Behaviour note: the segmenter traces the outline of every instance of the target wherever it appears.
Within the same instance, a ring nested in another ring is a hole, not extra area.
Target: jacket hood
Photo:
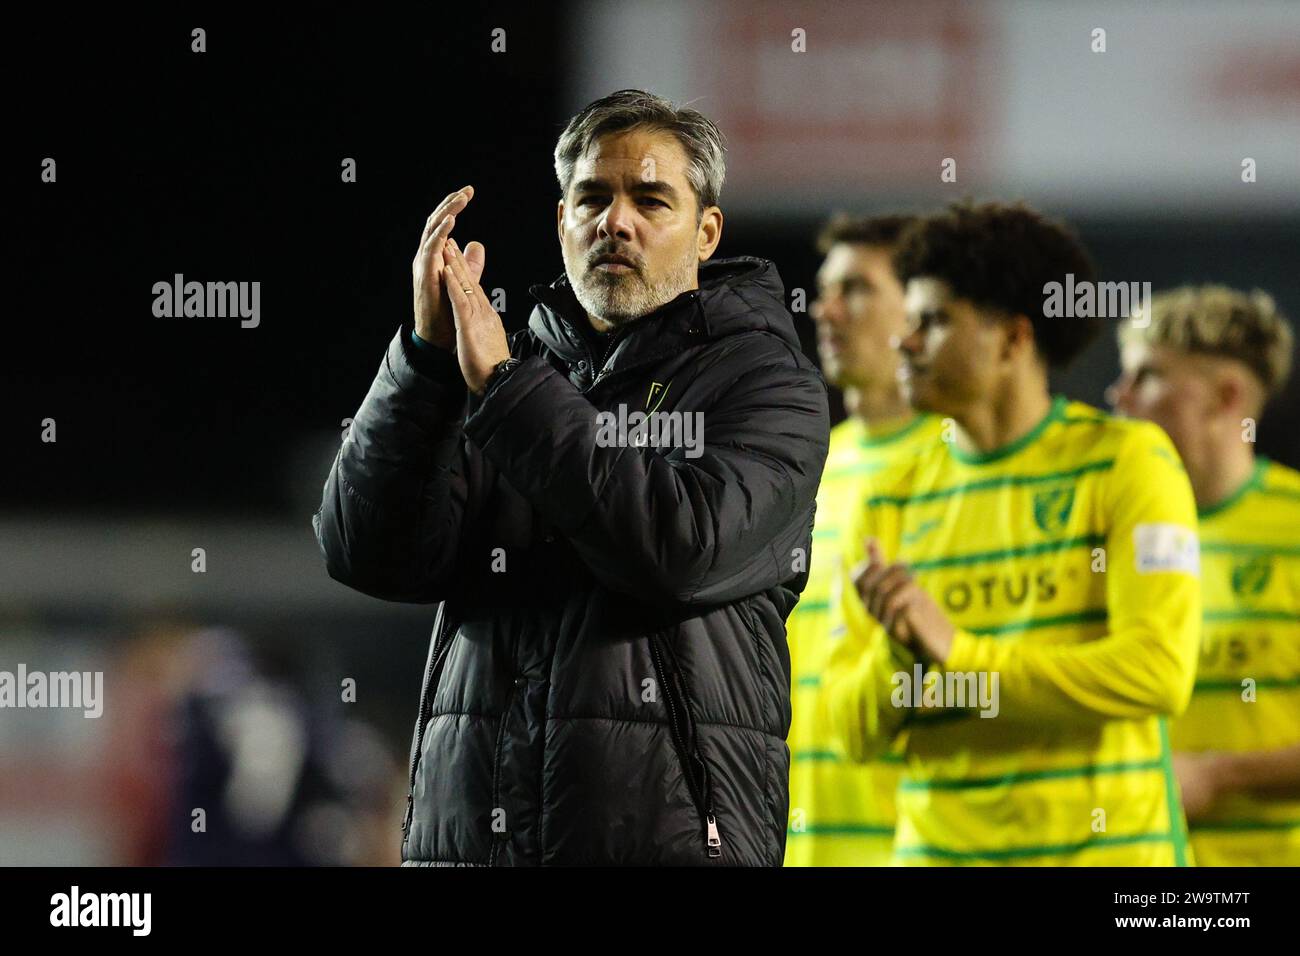
[[[764,330],[777,335],[798,351],[800,347],[798,335],[784,300],[784,286],[774,263],[762,258],[744,256],[706,261],[699,266],[699,288],[685,292],[636,322],[698,325],[706,339],[713,339],[745,331]],[[563,355],[581,355],[585,346],[577,325],[586,321],[586,312],[577,300],[565,274],[547,286],[538,283],[529,289],[538,302],[530,317],[529,328],[546,346]]]

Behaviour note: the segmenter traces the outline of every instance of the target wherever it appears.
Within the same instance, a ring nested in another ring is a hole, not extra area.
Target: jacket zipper
[[[501,763],[506,727],[514,700],[515,694],[521,679],[517,678],[512,683],[505,704],[498,730],[494,753],[492,797],[493,811],[500,808]],[[503,842],[509,839],[509,823],[504,834],[493,833],[488,865],[495,866],[499,850]]]
[[[402,824],[403,847],[407,841],[413,817],[413,796],[417,770],[423,742],[432,703],[429,693],[430,686],[452,641],[447,637],[452,629],[446,626],[445,601],[440,607],[435,623],[435,636],[426,668],[421,694],[417,722],[415,744],[410,760],[407,802]]]
[[[605,377],[605,366],[617,342],[621,337],[623,329],[619,328],[612,334],[607,346],[598,371],[594,363],[594,354],[587,339],[583,336],[583,343],[589,357],[593,363],[591,367],[593,378],[590,384],[583,390],[584,394],[588,392]],[[637,368],[663,356],[658,355],[653,357],[644,358],[633,366],[618,370],[622,372]],[[693,321],[687,333],[694,335],[698,333],[698,328]]]
[[[685,772],[686,782],[697,811],[704,818],[706,842],[709,858],[716,858],[721,856],[721,839],[713,803],[713,791],[709,769],[699,752],[685,688],[675,667],[671,673],[667,671],[656,635],[652,635],[649,640],[652,656],[669,714],[670,730]],[[696,780],[691,766],[698,767],[700,779]],[[678,713],[684,716],[686,727],[679,722]]]
[[[590,390],[603,377],[605,365],[608,360],[619,337],[619,331],[617,330],[610,335],[598,370],[589,341],[584,337],[584,346],[591,362],[592,382],[584,389],[584,393]]]

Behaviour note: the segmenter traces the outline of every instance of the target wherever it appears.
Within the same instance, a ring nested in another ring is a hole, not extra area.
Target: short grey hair
[[[554,153],[554,165],[562,195],[567,196],[577,162],[594,142],[604,135],[636,129],[660,130],[673,133],[684,149],[688,158],[686,175],[699,203],[697,217],[707,208],[718,204],[725,175],[724,140],[718,127],[701,113],[688,107],[677,108],[667,99],[642,90],[624,89],[610,94],[591,103],[571,119],[559,138]]]

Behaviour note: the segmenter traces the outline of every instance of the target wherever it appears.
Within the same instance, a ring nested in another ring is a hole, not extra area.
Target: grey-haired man
[[[566,275],[532,290],[539,301],[527,327],[509,338],[480,285],[486,250],[477,241],[460,248],[449,235],[474,195],[470,186],[451,195],[429,216],[414,264],[415,310],[393,341],[329,475],[314,525],[332,577],[368,594],[397,601],[439,603],[412,750],[403,857],[407,865],[696,864],[781,865],[788,807],[789,658],[783,625],[806,580],[813,504],[828,444],[827,394],[821,375],[801,351],[773,264],[753,257],[709,261],[722,234],[723,140],[708,118],[642,91],[624,90],[595,101],[572,119],[556,146],[557,226]],[[697,447],[683,447],[685,416],[703,426]]]

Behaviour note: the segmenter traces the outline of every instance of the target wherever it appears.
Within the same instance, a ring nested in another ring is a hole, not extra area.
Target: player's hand
[[[467,186],[447,196],[427,219],[413,263],[414,321],[416,333],[423,339],[449,351],[457,344],[452,307],[443,282],[444,263],[442,255],[446,241],[455,223],[455,216],[466,208],[474,193],[473,186]],[[471,242],[465,251],[465,258],[476,283],[482,275],[485,257],[482,244]]]
[[[487,379],[498,363],[511,357],[504,326],[478,282],[485,256],[482,244],[477,244],[480,251],[477,271],[452,238],[448,239],[443,250],[444,284],[451,302],[455,327],[455,345],[462,373],[469,389],[479,395],[483,394]]]
[[[1173,753],[1173,766],[1179,784],[1185,813],[1189,822],[1204,817],[1216,802],[1220,794],[1220,776],[1218,772],[1218,755],[1213,753]]]
[[[919,654],[942,664],[949,654],[955,627],[925,590],[914,581],[908,567],[902,563],[886,563],[876,541],[873,537],[866,542],[868,558],[852,571],[853,582],[867,610],[884,628],[890,638]]]

